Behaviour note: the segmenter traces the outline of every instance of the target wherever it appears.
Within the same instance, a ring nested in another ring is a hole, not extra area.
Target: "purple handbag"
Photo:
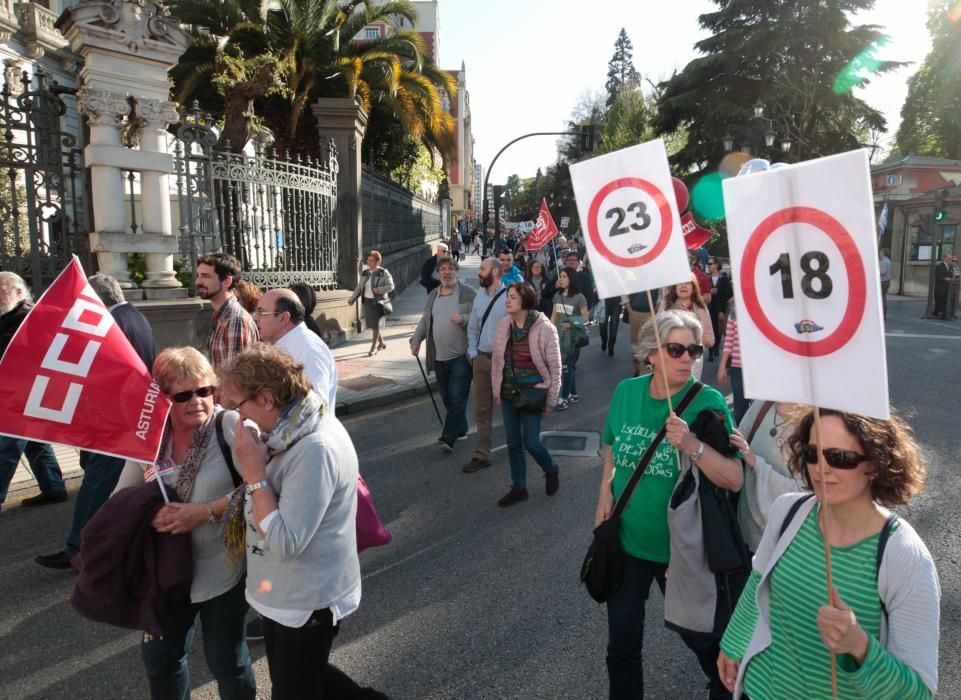
[[[377,515],[369,489],[363,477],[358,474],[357,498],[356,531],[357,548],[359,553],[369,548],[386,545],[392,541],[392,536],[389,530],[382,524]]]

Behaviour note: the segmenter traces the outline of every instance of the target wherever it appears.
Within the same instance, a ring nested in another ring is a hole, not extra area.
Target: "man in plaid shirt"
[[[212,324],[208,342],[208,354],[212,365],[216,371],[246,348],[259,341],[258,330],[252,318],[236,299],[232,290],[235,281],[240,278],[240,264],[237,259],[227,253],[214,253],[200,257],[197,262],[196,288],[201,298],[210,300],[213,308]]]

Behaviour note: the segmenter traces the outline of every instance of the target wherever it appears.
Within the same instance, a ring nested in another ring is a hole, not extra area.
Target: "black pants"
[[[305,625],[299,628],[290,628],[264,617],[264,640],[274,700],[322,700],[325,696],[325,680],[328,668],[328,660],[333,640],[337,633],[337,626],[333,624],[332,614],[329,608],[314,612]]]
[[[623,311],[619,297],[604,299],[604,312],[600,324],[600,329],[601,345],[602,351],[606,349],[611,355],[613,352]]]

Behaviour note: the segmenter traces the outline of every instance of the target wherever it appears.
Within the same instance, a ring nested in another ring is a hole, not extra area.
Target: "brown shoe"
[[[42,493],[36,496],[26,498],[21,501],[21,506],[28,507],[39,506],[56,503],[60,503],[68,501],[68,493],[65,491],[48,494]]]
[[[475,457],[461,468],[464,473],[473,473],[483,468],[487,468],[491,466],[491,462],[488,460]]]
[[[505,507],[512,505],[516,503],[528,500],[528,492],[526,488],[523,489],[519,489],[512,486],[509,492],[504,496],[498,500],[498,506]]]
[[[559,468],[555,466],[555,471],[546,473],[545,475],[546,483],[546,494],[549,496],[556,494],[559,488]]]

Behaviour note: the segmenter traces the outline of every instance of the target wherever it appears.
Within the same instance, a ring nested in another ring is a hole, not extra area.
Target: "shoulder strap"
[[[762,422],[770,410],[774,405],[774,401],[765,401],[762,405],[757,415],[756,416],[746,440],[749,445],[753,440]]]
[[[790,507],[780,527],[778,534],[778,540],[782,536],[800,508],[803,503],[814,497],[815,493],[809,493],[796,500]]]
[[[485,324],[491,312],[494,305],[499,297],[506,292],[506,287],[502,287],[494,296],[490,302],[482,318],[478,334],[479,336],[482,332]]]
[[[898,516],[892,512],[885,522],[880,533],[877,548],[876,559],[875,580],[877,581],[886,545],[895,526],[898,520]],[[888,612],[884,600],[880,598],[880,606],[886,621],[888,617]]]
[[[650,461],[666,434],[666,424],[661,429],[651,442],[639,461],[624,490],[613,508],[611,518],[618,518],[626,508],[634,490],[642,477]],[[682,414],[704,386],[701,382],[695,381],[680,402],[674,408],[674,413],[678,415]]]
[[[231,450],[225,439],[223,425],[223,421],[226,411],[222,411],[215,417],[215,426],[217,439],[222,455],[230,473],[235,488],[240,485],[242,479],[237,470],[233,461]]]

